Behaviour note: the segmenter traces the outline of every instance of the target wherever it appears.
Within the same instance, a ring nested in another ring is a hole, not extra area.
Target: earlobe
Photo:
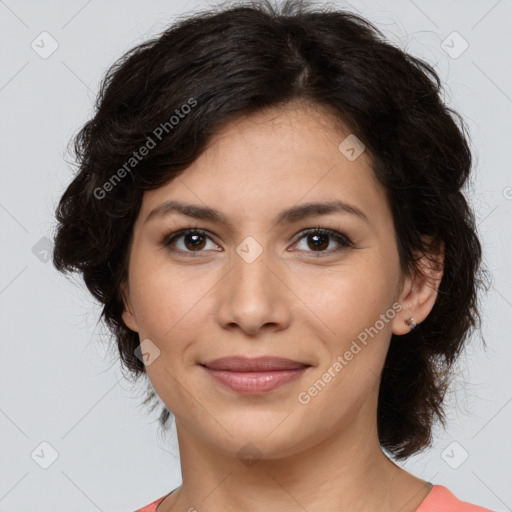
[[[136,319],[133,313],[133,308],[130,299],[129,290],[127,285],[124,282],[121,286],[121,294],[123,299],[124,309],[122,315],[122,319],[126,326],[134,332],[138,332],[138,327]]]
[[[393,319],[392,328],[393,334],[400,335],[406,334],[425,320],[431,311],[434,305],[438,295],[438,291],[443,275],[444,251],[444,244],[442,243],[435,253],[424,254],[417,262],[418,271],[413,276],[405,279],[401,294],[398,300],[402,305],[402,311]]]

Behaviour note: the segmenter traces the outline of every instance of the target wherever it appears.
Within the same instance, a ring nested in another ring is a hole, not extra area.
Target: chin
[[[231,422],[224,423],[221,418],[217,419],[222,425],[226,425],[226,429],[234,436],[232,437],[221,428],[222,438],[218,438],[219,429],[211,436],[203,436],[210,439],[210,443],[231,455],[235,454],[242,462],[247,458],[272,460],[291,456],[304,450],[318,442],[320,432],[316,428],[313,435],[307,435],[307,425],[292,413],[287,417],[288,413],[281,414],[268,414],[263,419],[261,415],[246,415],[243,421],[238,418]]]

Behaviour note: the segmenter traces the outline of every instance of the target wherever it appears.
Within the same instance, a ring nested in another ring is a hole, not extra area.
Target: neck
[[[254,454],[252,461],[208,443],[176,419],[183,485],[164,501],[157,512],[169,512],[173,510],[205,510],[213,512],[221,511],[250,510],[254,512],[295,512],[301,509],[313,512],[332,510],[343,510],[373,512],[414,512],[430,492],[430,484],[413,476],[395,464],[383,453],[378,440],[375,421],[368,421],[368,417],[361,413],[361,421],[353,421],[348,428],[339,428],[331,435],[319,442],[312,439],[308,447],[282,457],[273,453],[274,459]],[[245,446],[245,442],[240,440],[239,447]]]

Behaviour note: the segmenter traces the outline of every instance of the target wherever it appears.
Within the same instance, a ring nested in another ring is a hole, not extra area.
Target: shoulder
[[[135,512],[155,512],[158,505],[164,500],[166,496],[163,496],[150,504],[146,506],[136,510]]]
[[[453,493],[443,486],[439,485],[434,485],[430,493],[417,510],[416,512],[438,512],[440,509],[444,512],[494,512],[489,509],[483,507],[459,500]]]

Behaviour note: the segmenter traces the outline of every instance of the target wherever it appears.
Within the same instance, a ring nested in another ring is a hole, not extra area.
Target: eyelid
[[[164,248],[168,248],[172,243],[179,239],[184,237],[189,234],[196,233],[201,235],[209,239],[217,245],[218,245],[207,230],[196,227],[190,228],[182,228],[167,234],[162,238],[161,244]],[[191,254],[198,253],[205,251],[174,251],[178,252]]]
[[[295,240],[291,245],[295,245],[310,234],[319,234],[329,236],[338,243],[340,247],[326,251],[301,251],[319,255],[329,255],[338,253],[355,246],[352,240],[344,233],[336,230],[319,226],[309,228],[302,229],[296,236]],[[172,232],[164,236],[161,244],[166,248],[179,239],[191,233],[197,233],[209,239],[217,245],[218,245],[207,230],[195,226],[190,228],[183,228]],[[192,254],[199,254],[206,251],[184,251],[178,250],[173,252]]]
[[[317,234],[328,235],[339,243],[346,248],[351,247],[354,245],[351,239],[347,235],[342,232],[332,229],[319,226],[304,229],[299,232],[296,242],[294,242],[294,245],[299,241],[311,234]],[[333,252],[335,251],[318,251],[328,253]],[[314,253],[316,251],[310,251]]]

